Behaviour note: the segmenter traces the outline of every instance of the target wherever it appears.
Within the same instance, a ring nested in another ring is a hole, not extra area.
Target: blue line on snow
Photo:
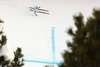
[[[29,60],[24,60],[24,62],[34,62],[39,63],[52,64],[58,64],[59,65],[63,63],[59,62],[55,62],[55,42],[54,35],[55,27],[52,27],[52,31],[51,29],[52,35],[52,45],[53,57],[53,62],[49,62],[41,61]]]
[[[55,27],[52,27],[52,31],[51,29],[52,35],[52,45],[53,57],[53,62],[55,62],[55,42],[54,35]]]
[[[63,63],[55,62],[50,62],[40,61],[28,60],[24,60],[24,62],[33,62],[40,63],[51,64],[61,64]]]

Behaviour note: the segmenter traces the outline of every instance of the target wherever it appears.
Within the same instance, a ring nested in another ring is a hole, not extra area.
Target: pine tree
[[[21,48],[17,48],[17,49],[14,53],[15,57],[13,61],[11,63],[12,67],[22,67],[24,65],[23,61],[24,61],[23,57],[24,55],[20,52],[22,52]]]
[[[24,62],[23,58],[24,54],[23,56],[21,48],[17,48],[17,49],[14,53],[15,57],[13,61],[11,63],[10,60],[6,61],[4,60],[4,56],[0,56],[0,67],[22,67],[24,65],[23,60]],[[5,34],[4,36],[1,28],[0,26],[0,38],[1,36],[0,45],[0,53],[1,51],[2,46],[6,45],[7,41],[7,38]],[[4,23],[1,19],[0,22],[0,23]]]
[[[0,45],[0,53],[1,51],[2,46],[6,45],[7,39],[5,35],[3,35],[2,27],[0,27],[0,38],[1,36]],[[4,56],[0,56],[0,65],[3,67],[4,67],[4,66],[9,64],[9,59],[8,61],[4,61]],[[5,23],[1,20],[0,19],[0,24],[1,24]],[[0,25],[1,26],[3,25]]]
[[[98,9],[94,8],[93,11],[92,16],[88,18],[86,24],[85,23],[83,19],[83,16],[80,12],[78,16],[76,15],[73,16],[75,24],[75,25],[77,29],[74,33],[71,27],[68,31],[68,34],[72,36],[72,42],[68,41],[70,42],[67,42],[67,46],[69,47],[71,51],[70,52],[66,50],[64,52],[62,55],[64,60],[64,62],[61,66],[60,64],[59,67],[100,67],[100,9]]]

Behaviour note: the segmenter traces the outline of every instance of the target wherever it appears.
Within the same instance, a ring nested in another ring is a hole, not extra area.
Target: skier
[[[37,16],[36,12],[38,12],[38,9],[41,7],[37,6],[33,8],[34,14]]]
[[[42,9],[41,10],[39,6],[34,6],[36,7],[29,7],[31,12],[32,10],[34,13],[36,17],[38,15],[35,13],[39,13],[48,14],[49,16],[49,13],[46,13],[50,11],[48,10]]]

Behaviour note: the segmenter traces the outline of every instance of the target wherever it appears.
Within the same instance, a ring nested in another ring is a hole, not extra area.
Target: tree
[[[0,21],[0,34],[1,38],[0,43],[0,65],[3,67],[6,65],[8,65],[9,61],[10,60],[6,61],[5,62],[5,57],[4,57],[2,53],[1,55],[2,50],[1,50],[4,45],[6,45],[7,39],[5,35],[4,36],[2,31],[3,27],[3,23],[4,23],[1,19]]]
[[[6,46],[6,49],[4,48],[7,42],[7,38],[6,35],[3,35],[2,29],[3,29],[2,23],[3,24],[4,22],[2,20],[0,20],[0,37],[2,38],[0,39],[0,67],[22,67],[24,64],[23,62],[24,60],[23,60],[23,57],[24,55],[22,54],[22,51],[21,48],[17,48],[17,50],[14,52],[13,51],[10,51],[9,53],[7,49],[7,46]],[[11,57],[8,57],[9,55],[8,54],[12,54],[15,55],[15,57],[12,56],[10,55]],[[5,52],[8,52],[8,53],[5,53]],[[12,52],[12,53],[10,53],[10,52]],[[12,57],[13,57],[13,58]],[[6,59],[5,59],[6,58]]]
[[[92,16],[88,18],[86,24],[85,24],[83,20],[83,16],[80,12],[78,16],[76,15],[73,16],[75,24],[75,25],[77,29],[75,32],[74,32],[71,27],[68,31],[68,33],[71,37],[72,35],[72,42],[68,41],[70,42],[67,42],[67,46],[69,47],[71,51],[70,52],[66,50],[64,52],[62,55],[64,60],[64,63],[58,66],[61,67],[100,67],[100,9],[98,9],[94,8],[93,11]]]
[[[11,63],[12,67],[22,67],[24,65],[23,61],[24,61],[23,57],[24,55],[20,52],[22,51],[21,48],[17,48],[17,49],[14,53],[15,57],[13,61]]]

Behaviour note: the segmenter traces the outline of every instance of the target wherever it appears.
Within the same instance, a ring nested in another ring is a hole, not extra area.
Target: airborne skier
[[[33,11],[36,16],[38,15],[35,13],[39,11],[37,11],[40,7],[37,6],[33,8]]]
[[[50,11],[44,9],[40,9],[40,7],[38,6],[34,6],[36,7],[29,7],[31,12],[32,10],[34,13],[36,17],[38,15],[35,13],[41,13],[48,14],[50,13],[45,13]],[[46,11],[46,12],[42,12],[42,11]]]

